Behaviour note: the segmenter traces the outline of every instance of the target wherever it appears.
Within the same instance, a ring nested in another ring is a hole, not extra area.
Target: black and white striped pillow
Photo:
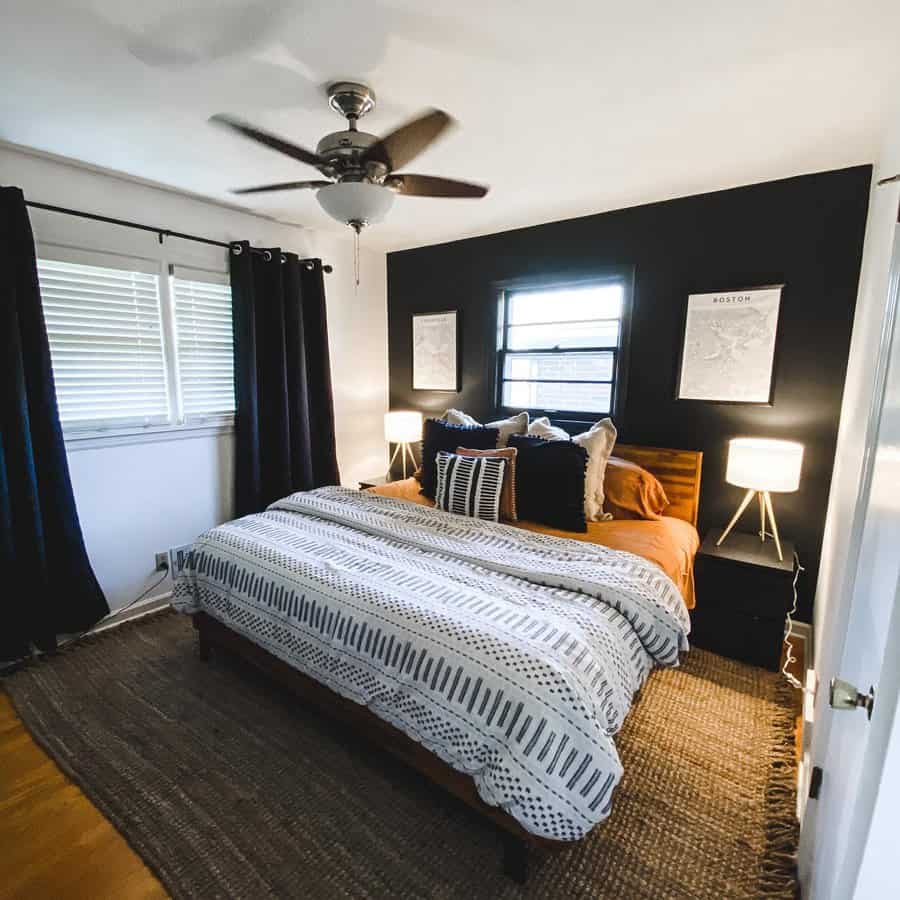
[[[436,482],[435,503],[437,508],[453,513],[493,521],[499,521],[499,504],[506,462],[503,458],[461,456],[446,452],[439,452],[436,457]]]

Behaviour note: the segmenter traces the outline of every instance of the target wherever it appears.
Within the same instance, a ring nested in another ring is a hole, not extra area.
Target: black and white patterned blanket
[[[288,496],[264,512],[224,524],[197,538],[189,566],[175,584],[174,606],[185,612],[205,611],[341,695],[365,705],[456,768],[471,775],[483,800],[506,810],[533,834],[562,840],[576,840],[607,815],[622,769],[612,737],[622,724],[634,696],[654,664],[677,665],[679,650],[687,649],[688,615],[678,588],[658,567],[638,556],[587,543],[546,536],[349,489],[332,487]]]

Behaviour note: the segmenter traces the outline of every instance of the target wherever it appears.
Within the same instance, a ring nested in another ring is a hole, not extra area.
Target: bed
[[[509,874],[522,880],[529,846],[560,847],[580,839],[608,815],[622,770],[613,739],[645,679],[655,665],[675,665],[687,645],[690,565],[677,561],[671,574],[652,556],[690,554],[688,535],[695,530],[700,453],[617,447],[617,452],[650,469],[664,484],[681,527],[634,521],[622,529],[594,529],[580,541],[528,529],[454,516],[402,497],[331,487],[285,497],[261,513],[221,525],[199,537],[175,586],[173,605],[194,617],[202,656],[213,647],[232,648],[312,703],[397,755],[497,823],[510,838],[504,863]]]
[[[539,523],[519,521],[516,527],[539,533],[602,545],[614,549],[637,554],[659,565],[677,585],[689,609],[693,609],[695,602],[693,564],[700,542],[693,518],[685,519],[671,514],[671,508],[660,520],[618,520],[589,522],[587,532],[583,534],[559,530]],[[420,483],[411,477],[371,488],[369,492],[431,507],[434,502],[420,493]]]

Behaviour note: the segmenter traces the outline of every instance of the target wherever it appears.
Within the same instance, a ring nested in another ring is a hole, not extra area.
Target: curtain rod
[[[230,243],[162,228],[63,207],[26,200],[26,206],[34,208],[68,215],[149,232],[157,234],[161,244],[166,237],[172,237],[229,249],[234,246],[234,242]],[[250,247],[252,253],[264,254],[270,251]],[[334,268],[330,265],[322,265],[324,273],[331,273]]]

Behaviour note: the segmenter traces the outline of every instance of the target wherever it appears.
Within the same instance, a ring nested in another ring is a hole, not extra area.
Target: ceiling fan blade
[[[394,173],[385,182],[401,194],[411,196],[457,198],[482,198],[488,193],[489,188],[483,185],[440,177],[403,173]]]
[[[391,170],[404,166],[421,153],[447,129],[455,121],[446,113],[437,109],[432,109],[398,128],[368,148],[362,160],[381,162]]]
[[[223,114],[218,114],[211,117],[209,121],[215,124],[222,125],[247,137],[297,160],[318,168],[324,164],[324,160],[315,153],[241,121]]]
[[[332,182],[323,180],[312,180],[310,181],[301,181],[281,183],[238,189],[232,189],[230,193],[239,194],[248,194],[299,189],[317,189],[332,184]]]

